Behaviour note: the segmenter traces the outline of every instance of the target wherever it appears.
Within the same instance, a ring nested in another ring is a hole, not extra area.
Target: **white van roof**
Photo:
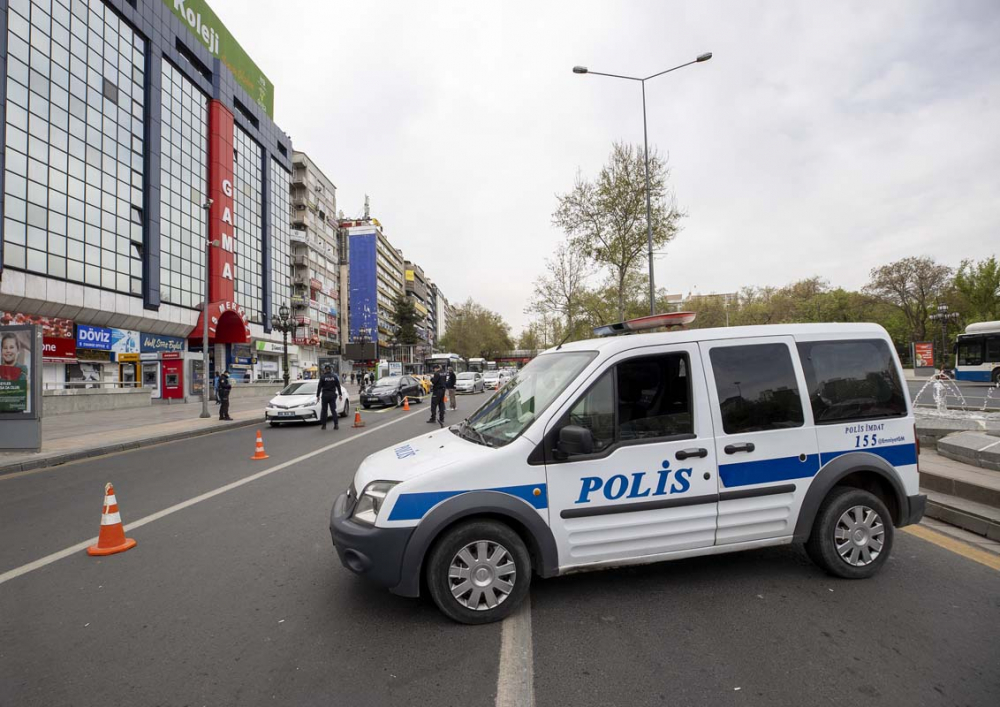
[[[817,338],[832,336],[839,338],[849,336],[889,338],[883,326],[871,323],[820,323],[816,324],[787,324],[675,330],[666,332],[642,333],[584,340],[565,344],[558,351],[599,351],[609,355],[641,346],[651,346],[708,341],[776,336],[791,336]],[[545,350],[541,355],[556,352],[556,347]]]

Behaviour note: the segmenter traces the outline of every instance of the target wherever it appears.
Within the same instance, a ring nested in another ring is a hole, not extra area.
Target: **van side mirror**
[[[593,454],[594,446],[594,441],[593,436],[590,430],[584,427],[575,425],[567,425],[560,430],[556,451],[559,453],[559,457],[564,459],[573,455]]]

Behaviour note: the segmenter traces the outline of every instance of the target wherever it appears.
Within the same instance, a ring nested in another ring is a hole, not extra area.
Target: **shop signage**
[[[167,6],[190,30],[195,37],[216,57],[229,68],[237,82],[245,89],[251,98],[261,106],[269,117],[273,118],[274,86],[237,42],[204,0],[163,0]]]
[[[155,353],[141,353],[138,360],[145,361],[153,361],[158,360],[159,354]],[[118,358],[121,360],[121,357]]]
[[[147,333],[143,332],[141,335],[140,352],[179,352],[183,351],[184,345],[184,339],[179,337],[167,336]]]
[[[74,321],[69,319],[53,318],[10,312],[0,312],[0,325],[18,325],[22,324],[39,326],[43,333],[43,360],[76,361],[76,342],[74,336]]]
[[[118,353],[117,356],[117,361],[121,363],[127,363],[138,362],[140,359],[140,353]]]
[[[283,344],[279,343],[263,341],[256,341],[255,344],[256,350],[260,352],[281,354],[283,351]],[[289,356],[298,356],[298,347],[294,345],[289,345],[288,350]]]
[[[124,330],[84,325],[77,325],[76,349],[87,349],[107,351],[112,351],[118,353],[139,353],[139,332],[131,330]]]
[[[209,196],[212,203],[209,209],[209,238],[211,242],[209,254],[209,294],[211,302],[230,301],[234,299],[235,242],[234,211],[234,116],[219,100],[211,100],[209,106]]]
[[[262,367],[262,370],[266,372],[278,372],[278,366],[277,362],[269,361],[265,361],[261,363]]]
[[[181,359],[181,352],[163,352],[161,357],[165,360],[174,359]]]

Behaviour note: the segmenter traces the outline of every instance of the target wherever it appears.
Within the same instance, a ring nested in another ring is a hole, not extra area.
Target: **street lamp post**
[[[272,328],[282,332],[283,342],[283,375],[284,385],[288,387],[290,380],[289,366],[288,359],[288,347],[287,342],[288,334],[294,327],[294,322],[291,317],[289,308],[283,304],[279,308],[278,314],[272,316],[271,320]]]
[[[204,299],[202,310],[203,329],[202,348],[203,352],[202,361],[203,366],[202,377],[202,409],[199,418],[210,418],[208,409],[209,373],[209,355],[208,324],[209,316],[208,312],[210,293],[210,247],[220,245],[220,240],[210,240],[206,238],[205,246]],[[215,202],[209,197],[202,206],[204,210],[207,230],[210,206]]]
[[[647,120],[646,113],[645,82],[651,79],[690,65],[703,62],[712,58],[712,53],[708,52],[700,55],[694,60],[657,73],[644,78],[591,71],[585,66],[573,66],[573,72],[577,74],[591,74],[640,82],[642,91],[644,145],[644,154],[646,197],[647,234],[649,267],[649,287],[650,315],[655,314],[655,286],[653,256],[653,242],[651,218],[651,203],[649,165]]]
[[[940,321],[942,342],[940,371],[945,370],[945,359],[947,343],[947,330],[948,322],[956,319],[960,316],[958,312],[950,312],[947,304],[942,302],[937,305],[937,312],[929,317],[932,321]]]

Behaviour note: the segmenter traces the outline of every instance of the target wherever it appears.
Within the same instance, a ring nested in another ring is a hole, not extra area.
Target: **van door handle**
[[[692,457],[704,458],[708,456],[708,450],[704,448],[693,448],[680,450],[675,455],[676,459],[682,461]]]
[[[752,453],[755,449],[755,444],[747,442],[749,443],[730,444],[725,446],[724,450],[726,454],[731,455],[740,452]]]

